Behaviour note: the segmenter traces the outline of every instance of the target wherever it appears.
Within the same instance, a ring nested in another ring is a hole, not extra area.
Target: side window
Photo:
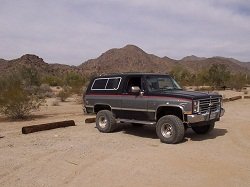
[[[110,78],[99,78],[94,81],[92,85],[91,90],[117,90],[119,88],[121,80],[121,77],[112,77]]]
[[[93,84],[91,90],[96,90],[105,89],[108,79],[96,79]]]
[[[113,90],[114,90],[118,89],[120,81],[120,78],[110,78],[108,81],[106,88],[106,89]]]
[[[133,86],[137,86],[141,89],[142,89],[141,86],[142,85],[141,82],[141,77],[132,77],[128,79],[127,85],[125,90],[127,93],[131,93],[131,89]]]
[[[162,78],[163,79],[158,79],[159,84],[159,88],[173,87],[173,84],[171,80],[170,79],[166,79]]]
[[[156,77],[146,77],[146,81],[148,86],[146,87],[150,90],[148,91],[154,91],[159,89],[159,86],[158,81]]]

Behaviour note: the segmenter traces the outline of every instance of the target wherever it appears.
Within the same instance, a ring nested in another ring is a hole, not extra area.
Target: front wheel
[[[116,121],[114,116],[112,112],[108,110],[102,110],[98,112],[96,118],[96,125],[97,129],[101,132],[108,133],[114,131],[116,127]]]
[[[192,127],[193,131],[197,134],[206,134],[211,132],[214,128],[215,123],[213,122],[209,123],[208,125],[200,126],[196,126]]]
[[[164,117],[160,118],[156,125],[156,132],[161,141],[162,142],[170,144],[175,144],[180,142],[183,140],[185,132],[185,129],[183,124],[181,120],[176,116],[172,115],[168,115],[166,116],[162,116]]]

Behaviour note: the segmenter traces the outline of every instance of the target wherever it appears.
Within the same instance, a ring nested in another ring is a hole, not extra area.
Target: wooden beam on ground
[[[244,99],[250,99],[250,96],[244,96]]]
[[[229,102],[230,101],[229,98],[225,98],[224,97],[223,102]]]
[[[86,120],[85,118],[85,123],[94,123],[96,120],[96,118],[87,118]]]
[[[234,101],[240,99],[242,99],[242,96],[237,96],[229,98],[230,101]]]
[[[75,126],[75,124],[74,120],[67,120],[69,121],[64,121],[49,123],[36,125],[30,126],[26,126],[22,128],[22,133],[25,134],[41,131],[53,129],[58,128],[66,127],[71,126]]]

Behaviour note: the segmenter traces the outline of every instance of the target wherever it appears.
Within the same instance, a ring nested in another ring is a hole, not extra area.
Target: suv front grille
[[[209,113],[211,109],[211,112],[214,112],[220,109],[220,98],[212,98],[210,99],[203,99],[199,100],[199,103],[200,113]]]

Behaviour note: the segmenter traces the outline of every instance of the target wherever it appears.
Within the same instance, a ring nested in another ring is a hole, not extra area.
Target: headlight
[[[199,111],[199,101],[193,101],[193,111],[194,113],[198,113]]]

